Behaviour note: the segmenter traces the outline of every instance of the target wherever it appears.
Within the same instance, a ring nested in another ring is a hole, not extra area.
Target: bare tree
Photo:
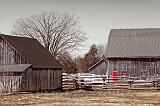
[[[11,32],[16,35],[29,37],[37,39],[37,40],[55,56],[57,56],[66,52],[66,51],[70,53],[72,51],[77,49],[77,47],[81,45],[86,39],[85,33],[80,30],[80,27],[78,19],[75,16],[68,13],[60,13],[52,11],[53,12],[43,12],[40,14],[36,14],[32,16],[24,18],[20,18],[16,20],[16,22],[13,27],[14,27],[14,30]]]
[[[96,48],[97,46],[97,51],[98,57],[102,59],[105,53],[105,49],[104,45],[97,45]]]

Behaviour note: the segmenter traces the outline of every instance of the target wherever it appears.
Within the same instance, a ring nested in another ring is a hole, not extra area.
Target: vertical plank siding
[[[129,78],[130,77],[136,77],[141,78],[145,76],[147,78],[151,78],[160,77],[160,61],[158,60],[154,61],[142,60],[136,60],[132,59],[134,60],[110,60],[109,63],[110,64],[109,67],[109,75],[112,75],[112,71],[115,70],[119,71],[118,72],[118,76],[121,77],[125,76],[124,75]]]
[[[20,89],[20,88],[22,77],[20,73],[14,75],[14,73],[9,73],[11,74],[6,73],[8,74],[2,76],[1,74],[0,79],[0,91],[9,91],[10,92],[15,91],[19,91]]]
[[[22,87],[22,91],[35,91],[48,90],[61,89],[62,87],[62,72],[61,70],[47,69],[30,69],[32,68],[28,69],[25,73],[23,73],[22,81],[23,83],[21,87]]]
[[[18,52],[14,50],[5,40],[1,39],[0,42],[0,65],[15,64],[23,64],[27,62],[19,55],[21,54],[16,53]]]
[[[15,74],[15,72],[11,74],[7,75],[9,74],[3,76],[3,75],[4,74],[0,75],[0,89],[3,90],[5,89],[3,88],[6,87],[8,87],[5,90],[10,91],[37,91],[48,90],[61,89],[62,87],[62,70],[48,69],[34,69],[30,67],[23,72],[18,73],[20,74]],[[3,82],[5,82],[5,86],[3,84]]]

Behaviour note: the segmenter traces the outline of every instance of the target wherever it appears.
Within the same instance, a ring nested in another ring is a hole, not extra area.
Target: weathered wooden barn
[[[156,77],[160,77],[160,28],[148,28],[144,29],[115,29],[111,30],[109,35],[107,47],[106,52],[106,56],[108,60],[108,67],[107,72],[110,76],[111,75],[113,71],[118,71],[118,77],[121,78],[125,78],[144,79],[152,79]]]
[[[103,59],[101,60],[89,68],[88,71],[89,73],[99,75],[106,75],[107,71],[107,60],[105,59]]]
[[[2,90],[17,91],[37,91],[46,90],[61,89],[62,85],[62,67],[56,59],[50,54],[48,50],[43,47],[37,40],[30,38],[5,35],[1,34],[0,37],[0,88],[2,88]]]

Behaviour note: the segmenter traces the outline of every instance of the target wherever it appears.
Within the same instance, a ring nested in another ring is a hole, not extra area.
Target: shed
[[[105,59],[103,59],[101,60],[92,66],[88,69],[89,71],[89,73],[97,75],[106,75],[107,71],[107,60]]]
[[[56,59],[50,54],[48,50],[43,47],[36,39],[24,37],[20,37],[7,35],[1,34],[0,37],[0,82],[1,88],[6,89],[4,90],[27,91],[35,91],[48,90],[61,89],[62,87],[62,67]]]

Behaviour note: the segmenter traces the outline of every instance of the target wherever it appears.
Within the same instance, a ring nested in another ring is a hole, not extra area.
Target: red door
[[[117,72],[116,70],[112,72],[112,76],[113,80],[112,82],[114,83],[118,82],[118,70]]]

